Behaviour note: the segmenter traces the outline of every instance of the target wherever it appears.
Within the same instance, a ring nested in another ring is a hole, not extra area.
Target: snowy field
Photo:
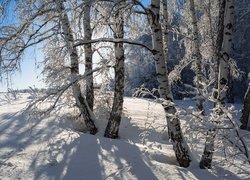
[[[36,180],[41,179],[87,180],[122,179],[131,179],[150,180],[159,179],[163,180],[170,179],[200,179],[204,180],[223,179],[250,179],[250,167],[247,163],[243,164],[236,160],[234,162],[222,164],[217,153],[216,155],[214,165],[212,170],[200,170],[198,162],[203,148],[202,140],[190,146],[192,148],[193,156],[192,165],[188,168],[182,168],[178,166],[171,144],[167,139],[164,113],[161,105],[147,100],[135,98],[125,98],[124,107],[124,113],[120,129],[120,138],[117,140],[113,140],[102,137],[107,120],[100,119],[96,122],[100,132],[95,136],[77,132],[72,129],[66,117],[54,115],[46,118],[33,117],[31,118],[26,114],[20,113],[27,105],[30,100],[29,95],[25,94],[10,103],[4,100],[4,94],[1,94],[0,109],[0,180],[11,180],[22,179],[27,180],[32,179]],[[188,104],[184,101],[179,101],[178,104]]]

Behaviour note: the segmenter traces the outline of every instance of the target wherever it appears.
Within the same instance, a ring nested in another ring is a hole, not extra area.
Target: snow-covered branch
[[[85,40],[81,39],[77,39],[75,44],[74,47],[82,46],[83,45],[93,43],[109,42],[114,43],[124,43],[134,45],[140,46],[145,48],[151,52],[153,52],[153,49],[152,49],[146,45],[142,43],[129,39],[125,39],[117,38],[118,39],[110,38],[97,38],[99,39]]]

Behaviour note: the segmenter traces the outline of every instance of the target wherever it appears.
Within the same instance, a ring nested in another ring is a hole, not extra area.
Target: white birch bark
[[[79,59],[78,55],[77,50],[73,45],[74,45],[74,40],[72,30],[70,26],[69,20],[64,7],[63,1],[59,0],[56,1],[58,11],[60,14],[60,20],[64,36],[66,43],[67,49],[70,56],[71,66],[70,68],[71,72],[71,76],[72,80],[78,78],[79,72]],[[76,101],[76,103],[81,112],[88,130],[91,134],[95,134],[97,131],[97,129],[94,124],[92,113],[89,108],[83,95],[82,95],[79,83],[75,83],[72,85],[73,95]]]
[[[168,32],[169,24],[168,11],[168,7],[167,0],[161,0],[162,12],[162,26],[163,42],[163,47],[164,51],[163,51],[165,59],[165,63],[167,66],[168,60],[168,39],[169,41],[168,37],[169,31]]]
[[[226,0],[225,14],[224,17],[224,29],[223,42],[221,52],[221,56],[219,66],[219,81],[218,83],[219,99],[222,103],[226,103],[225,102],[228,86],[228,78],[229,66],[229,62],[232,51],[232,36],[233,32],[234,16],[234,0]]]
[[[149,15],[148,15],[152,32],[153,55],[154,57],[156,68],[157,76],[157,80],[159,83],[159,92],[160,96],[164,101],[162,105],[165,111],[168,124],[168,130],[173,146],[178,163],[183,167],[188,167],[191,161],[188,148],[184,140],[181,129],[180,121],[176,115],[176,109],[173,104],[173,99],[166,69],[165,59],[168,57],[164,57],[163,40],[163,36],[160,21],[160,0],[152,0]]]
[[[91,43],[84,45],[85,63],[85,72],[90,74],[86,79],[86,99],[90,109],[93,111],[94,101],[94,96],[93,79],[93,73],[89,73],[89,72],[92,72],[92,63],[93,65],[92,58],[93,53],[92,51],[92,47]],[[92,31],[90,21],[90,15],[91,5],[91,1],[87,1],[84,6],[83,9],[84,16],[83,17],[84,38],[84,40],[91,40],[92,35]]]
[[[114,98],[112,108],[108,122],[107,127],[106,127],[104,136],[110,138],[118,138],[119,127],[121,119],[123,107],[123,103],[124,99],[123,100],[124,88],[124,76],[125,78],[124,69],[124,59],[125,61],[123,43],[115,43],[115,73],[115,85]],[[121,12],[123,5],[122,7],[123,2],[120,1],[116,6],[115,11],[117,11],[115,15],[114,36],[115,39],[124,38],[124,19],[122,11]]]
[[[197,20],[195,7],[194,0],[189,0],[190,9],[192,22],[192,30],[193,46],[194,44],[193,51],[193,56],[195,64],[195,73],[196,75],[195,84],[198,89],[198,91],[202,91],[203,86],[202,85],[202,81],[203,77],[201,65],[202,56],[200,50],[199,46],[200,48],[199,34]],[[202,101],[199,97],[196,101],[196,105],[199,110],[203,113],[204,113],[204,109],[203,106]],[[201,95],[199,92],[199,96]]]

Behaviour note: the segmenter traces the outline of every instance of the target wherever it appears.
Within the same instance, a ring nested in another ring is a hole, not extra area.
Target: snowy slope
[[[239,170],[233,171],[234,167],[228,167],[228,168],[216,166],[214,170],[200,170],[196,161],[188,169],[178,167],[171,145],[166,138],[165,120],[163,111],[160,105],[147,100],[131,98],[125,98],[124,109],[124,115],[120,129],[120,139],[113,140],[102,137],[105,128],[100,126],[108,121],[101,119],[96,123],[99,125],[99,133],[95,136],[77,132],[71,129],[66,121],[56,115],[41,119],[39,117],[32,119],[20,112],[26,105],[29,100],[28,95],[24,95],[17,100],[12,102],[11,104],[1,101],[0,112],[0,179],[6,180],[9,179],[57,179],[74,180],[129,179],[140,179],[145,180],[164,179],[232,179],[249,178],[250,169],[246,170],[243,167],[240,175]]]

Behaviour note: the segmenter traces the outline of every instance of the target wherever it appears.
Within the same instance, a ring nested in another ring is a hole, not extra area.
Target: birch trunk
[[[77,78],[78,78],[79,72],[79,59],[77,51],[77,49],[73,46],[74,42],[73,34],[72,30],[70,26],[69,20],[64,7],[63,1],[58,0],[56,1],[58,9],[58,10],[60,14],[60,19],[63,32],[66,43],[67,49],[69,53],[70,57],[71,65],[70,69],[71,71],[71,77],[73,80]],[[81,113],[84,118],[85,123],[88,130],[91,134],[95,134],[97,132],[97,128],[95,126],[93,119],[93,115],[89,108],[85,98],[84,97],[81,92],[80,85],[79,83],[75,83],[72,85],[73,95],[76,101],[76,103],[81,112]]]
[[[234,12],[234,0],[226,0],[226,4],[224,20],[224,31],[222,48],[220,61],[219,68],[219,82],[218,86],[219,96],[219,100],[222,102],[220,103],[225,103],[226,96],[228,87],[228,78],[229,62],[231,54],[232,48],[232,36],[233,32]]]
[[[246,93],[244,99],[244,105],[242,111],[242,115],[240,120],[242,124],[240,127],[242,129],[247,130],[248,128],[248,123],[250,111],[250,82]]]
[[[92,51],[92,47],[91,43],[88,44],[84,45],[85,63],[85,72],[89,74],[86,79],[86,99],[90,109],[93,111],[94,101],[94,96],[93,79],[93,73],[89,73],[92,72],[92,63],[93,65],[92,58],[93,53]],[[91,40],[92,35],[92,31],[90,21],[90,15],[91,5],[91,1],[87,2],[86,2],[84,7],[83,8],[84,15],[83,18],[84,37],[84,40]]]
[[[233,104],[234,102],[234,98],[233,87],[234,89],[233,84],[233,80],[231,74],[230,69],[228,69],[228,87],[226,96],[227,102]]]
[[[216,129],[213,128],[209,130],[208,129],[206,138],[205,142],[205,146],[199,165],[201,169],[210,169],[212,165],[213,154],[214,150],[214,139],[216,135]]]
[[[214,70],[214,81],[217,81],[213,83],[216,84],[217,84],[218,71],[215,70],[216,66],[216,62],[217,62],[214,58],[215,50],[216,46],[215,48],[215,34],[213,29],[213,25],[211,12],[212,8],[211,0],[208,0],[208,6],[206,12],[207,10],[207,14],[209,25],[209,35],[211,40],[212,60],[211,62],[214,64],[211,66],[210,67],[211,70],[209,71],[213,72]]]
[[[124,52],[123,43],[115,43],[115,60],[116,58],[115,67],[115,85],[114,98],[112,108],[108,122],[107,127],[106,127],[104,136],[110,138],[118,138],[118,135],[119,129],[122,113],[123,108],[123,104],[124,98],[123,100],[124,86],[124,61],[125,57],[124,56]],[[114,36],[115,39],[119,39],[124,37],[124,23],[123,14],[121,11],[122,7],[122,3],[120,1],[116,9],[117,11],[115,15]]]
[[[219,91],[218,97],[220,101],[223,102],[225,100],[221,99],[221,95],[225,95],[224,98],[226,97],[226,93],[222,94],[222,87],[223,83],[225,88],[227,83],[224,84],[224,83],[221,78],[222,76],[224,79],[224,75],[227,79],[228,68],[228,64],[229,56],[226,62],[225,60],[224,62],[224,54],[220,54],[220,50],[224,50],[224,51],[221,52],[224,53],[225,52],[225,47],[227,47],[229,51],[228,52],[228,56],[230,53],[231,49],[226,46],[227,43],[231,44],[232,39],[230,40],[227,36],[229,35],[226,33],[228,28],[228,23],[222,23],[226,21],[230,24],[231,20],[229,21],[232,12],[231,9],[233,7],[230,1],[222,0],[220,2],[219,18],[218,25],[218,37],[217,35],[216,45],[215,58],[219,59],[220,57],[219,75],[220,75],[218,83],[218,88],[219,86],[218,93]],[[202,169],[206,169],[206,168],[210,169],[212,165],[212,161],[214,150],[214,141],[217,131],[216,129],[212,128],[207,133],[206,141],[205,146],[202,157],[201,156],[200,167]],[[231,32],[231,39],[232,37],[232,30],[230,30]],[[222,34],[224,34],[223,38],[222,39]],[[224,73],[223,70],[227,70]],[[219,112],[214,112],[217,113],[221,113]],[[228,79],[225,80],[228,81]]]
[[[214,94],[214,98],[217,99],[219,98],[219,93],[218,88],[219,82],[218,84],[219,74],[219,66],[220,62],[221,52],[223,41],[224,28],[224,24],[225,6],[226,0],[219,0],[219,12],[218,21],[217,28],[218,26],[217,33],[217,34],[215,46],[213,57],[213,58],[215,62],[215,69],[214,67],[215,73],[215,86],[216,92]]]
[[[195,84],[198,89],[199,92],[203,89],[202,82],[203,77],[201,65],[202,56],[200,52],[200,49],[199,34],[197,22],[196,13],[194,2],[194,0],[190,0],[189,2],[191,15],[192,21],[192,27],[193,45],[194,43],[193,52],[193,56],[195,64],[195,71],[196,77]],[[202,100],[200,97],[196,100],[196,105],[199,110],[204,114],[204,110]],[[197,95],[201,96],[201,92]]]
[[[168,36],[169,32],[168,27],[169,29],[168,14],[168,7],[167,0],[163,0],[161,1],[162,9],[162,17],[163,15],[162,20],[163,18],[162,26],[163,42],[163,47],[164,51],[163,51],[165,59],[165,63],[167,66],[168,60],[168,39],[169,41]]]
[[[153,54],[155,62],[157,75],[157,80],[159,83],[159,92],[160,96],[164,101],[162,105],[165,111],[168,124],[168,130],[170,138],[172,142],[176,157],[179,164],[183,167],[188,167],[190,164],[191,158],[190,160],[189,151],[187,145],[185,144],[180,125],[180,121],[176,115],[176,109],[173,104],[173,99],[171,91],[169,84],[166,68],[165,59],[168,57],[164,57],[163,42],[163,36],[159,17],[160,17],[159,13],[160,9],[160,0],[152,0],[151,3],[150,12],[148,16],[149,17],[152,34]]]

